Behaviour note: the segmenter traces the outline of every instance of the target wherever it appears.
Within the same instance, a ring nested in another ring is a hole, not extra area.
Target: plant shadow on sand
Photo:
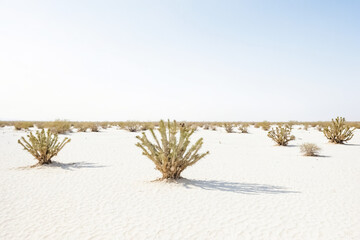
[[[212,180],[198,180],[184,179],[184,178],[177,181],[178,184],[182,184],[185,188],[189,189],[198,188],[206,190],[213,190],[220,191],[237,193],[244,194],[278,194],[295,193],[299,193],[301,192],[288,190],[284,187],[271,185],[252,183],[245,183],[231,182]]]
[[[44,169],[60,168],[66,170],[72,171],[76,169],[89,168],[102,168],[107,166],[100,165],[96,165],[96,163],[84,162],[63,163],[54,161],[51,162],[53,163],[44,165],[21,167],[17,169],[22,169],[22,170],[35,168],[40,169]]]

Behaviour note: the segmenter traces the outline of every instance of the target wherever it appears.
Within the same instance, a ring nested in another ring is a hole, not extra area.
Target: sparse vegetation
[[[295,138],[295,136],[291,135],[291,130],[290,126],[286,125],[284,126],[279,126],[274,129],[270,130],[268,133],[268,137],[269,137],[275,141],[278,145],[283,146],[287,146],[289,141],[294,140]]]
[[[161,119],[158,131],[161,137],[161,141],[159,141],[153,129],[150,129],[151,134],[155,141],[155,143],[151,143],[144,132],[141,136],[137,136],[140,142],[135,145],[142,149],[144,155],[154,162],[156,169],[162,173],[162,179],[179,179],[183,170],[197,162],[208,154],[209,152],[200,154],[198,153],[203,143],[203,139],[201,138],[191,147],[188,149],[190,142],[190,136],[196,131],[192,128],[187,127],[183,124],[178,125],[175,120],[172,124],[169,120],[166,125]],[[179,133],[179,139],[175,136]]]
[[[124,127],[124,128],[130,132],[138,132],[140,129],[140,125],[138,123],[132,122],[127,123]]]
[[[15,122],[14,125],[15,129],[18,130],[28,130],[29,128],[34,126],[35,125],[31,122],[27,122],[21,121],[19,122]]]
[[[37,165],[50,164],[52,157],[56,156],[59,152],[66,144],[70,142],[70,139],[66,138],[61,142],[58,139],[58,133],[52,133],[50,129],[46,132],[43,128],[41,131],[37,130],[34,136],[31,132],[28,136],[28,141],[23,137],[17,142],[24,147],[24,149],[34,156],[38,161]]]
[[[271,123],[267,121],[263,121],[263,122],[256,123],[254,126],[256,127],[254,128],[260,128],[260,126],[263,130],[268,131],[270,129],[271,125]]]
[[[351,127],[345,124],[345,118],[341,117],[337,117],[336,120],[332,119],[332,124],[323,129],[323,132],[326,138],[330,140],[330,142],[338,144],[341,144],[348,141],[352,139],[355,128],[351,128]]]
[[[305,143],[300,146],[300,151],[306,156],[317,156],[320,150],[321,150],[320,147],[319,148],[316,144],[310,143]]]

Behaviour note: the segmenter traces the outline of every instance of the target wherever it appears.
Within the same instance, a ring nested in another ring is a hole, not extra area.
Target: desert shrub
[[[295,136],[291,135],[291,130],[290,126],[286,125],[284,126],[279,126],[274,129],[270,130],[268,133],[268,137],[269,137],[275,141],[278,145],[282,146],[286,146],[288,143],[290,141],[295,139]]]
[[[345,124],[345,118],[341,117],[338,117],[334,120],[333,118],[331,125],[324,128],[323,132],[326,138],[330,140],[330,142],[334,143],[341,144],[348,141],[352,139],[355,128],[351,128],[351,127]]]
[[[63,134],[69,131],[71,126],[70,122],[65,120],[56,120],[52,122],[46,122],[42,128],[45,128],[43,127],[50,129],[52,133]]]
[[[300,146],[300,151],[306,156],[314,156],[318,155],[319,151],[321,150],[320,147],[319,148],[316,144],[310,143],[305,143]]]
[[[89,127],[91,131],[94,132],[99,132],[99,128],[98,124],[94,123],[89,123],[88,125],[88,129]]]
[[[205,130],[209,130],[210,126],[209,128],[209,125],[204,125],[203,129]]]
[[[305,124],[304,126],[304,130],[307,131],[308,131],[309,125]]]
[[[248,133],[248,128],[249,124],[243,124],[239,126],[239,129],[241,133]]]
[[[34,136],[31,132],[28,136],[27,134],[28,140],[23,137],[17,142],[24,147],[24,149],[34,156],[38,161],[38,165],[48,164],[51,163],[51,158],[57,155],[62,148],[68,143],[70,142],[70,139],[66,138],[61,142],[58,139],[58,133],[52,133],[50,129],[46,132],[43,128],[41,131],[36,131]]]
[[[141,131],[145,131],[151,129],[149,128],[154,128],[154,125],[151,123],[145,122],[141,124],[140,129]]]
[[[140,142],[135,145],[142,149],[144,155],[154,162],[156,169],[162,173],[162,179],[179,179],[182,172],[187,167],[192,165],[207,155],[209,152],[200,154],[198,153],[203,143],[203,139],[201,138],[192,146],[188,149],[190,142],[190,136],[196,131],[192,128],[186,127],[185,124],[177,125],[175,120],[172,124],[168,119],[168,123],[166,125],[161,119],[158,131],[161,137],[161,141],[159,141],[153,129],[150,129],[151,134],[155,141],[155,143],[151,143],[144,132],[141,137],[137,136]],[[177,133],[179,138],[177,140]]]
[[[227,133],[233,133],[233,128],[232,124],[224,124],[224,127]]]
[[[270,122],[266,121],[264,121],[262,122],[257,123],[253,126],[255,126],[255,128],[260,128],[260,126],[263,130],[267,131],[269,130],[271,125]]]
[[[26,122],[20,121],[22,122],[16,122],[15,121],[14,126],[16,130],[20,130],[24,129],[25,130],[29,129],[29,128],[34,126],[35,125],[31,122]]]
[[[138,132],[140,129],[140,127],[138,123],[130,122],[128,122],[124,127],[124,129],[128,130],[130,132]]]
[[[212,126],[211,129],[212,131],[216,131],[217,130],[216,126]]]

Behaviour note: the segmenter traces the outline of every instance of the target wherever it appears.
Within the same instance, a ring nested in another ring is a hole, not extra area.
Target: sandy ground
[[[150,182],[160,176],[149,159],[141,155],[141,150],[134,146],[138,134],[109,128],[98,133],[68,133],[72,140],[54,160],[58,162],[50,166],[35,168],[22,168],[36,163],[30,154],[24,151],[16,140],[27,134],[23,131],[16,131],[9,127],[0,128],[0,239],[193,239],[291,239],[360,240],[360,132],[346,145],[329,144],[322,133],[314,129],[307,131],[295,128],[293,132],[297,139],[287,147],[275,146],[264,130],[251,128],[249,134],[225,133],[223,129],[217,131],[199,130],[193,136],[193,140],[204,137],[203,151],[210,150],[210,155],[183,172],[184,179],[177,183]],[[321,157],[305,157],[300,154],[299,145],[304,142],[314,142],[322,148]]]

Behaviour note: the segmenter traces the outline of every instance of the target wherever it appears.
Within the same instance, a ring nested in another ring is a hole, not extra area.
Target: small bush
[[[216,126],[212,126],[211,129],[212,131],[216,131],[217,130]]]
[[[128,122],[130,123],[128,123],[123,127],[130,132],[138,132],[140,130],[140,126],[136,123]]]
[[[351,128],[351,127],[345,124],[345,118],[341,117],[338,117],[334,120],[333,118],[331,125],[324,128],[323,132],[326,138],[330,140],[330,142],[338,144],[341,144],[348,141],[352,139],[355,128]]]
[[[256,128],[260,128],[260,126],[263,130],[267,131],[269,130],[271,125],[270,122],[266,121],[261,122],[257,123],[253,126]]]
[[[145,123],[147,122],[143,123],[142,122],[140,129],[141,131],[145,131],[151,129],[149,128],[154,128],[154,125],[150,123]]]
[[[300,146],[300,151],[306,156],[317,156],[320,150],[321,150],[316,144],[310,143],[305,143]]]
[[[57,155],[62,148],[68,143],[69,143],[71,139],[65,138],[62,142],[58,141],[58,133],[52,133],[49,128],[46,134],[44,128],[40,131],[36,131],[34,136],[31,132],[28,136],[27,134],[28,140],[23,137],[17,142],[24,147],[24,149],[34,156],[38,161],[38,165],[48,164],[51,163],[51,158]]]
[[[69,121],[61,120],[56,120],[52,122],[45,123],[45,128],[46,128],[50,129],[52,133],[63,134],[69,131],[70,131],[70,129],[71,125]]]
[[[35,125],[31,122],[15,122],[14,125],[15,129],[18,130],[28,130],[29,128],[34,126]]]
[[[201,138],[190,148],[188,149],[190,142],[190,136],[196,131],[192,128],[187,127],[183,124],[178,125],[175,120],[172,124],[169,120],[166,126],[162,119],[159,124],[159,128],[158,130],[162,140],[160,142],[155,134],[153,129],[150,129],[151,134],[155,141],[155,143],[151,143],[144,132],[141,137],[137,136],[140,141],[135,145],[142,149],[144,155],[154,162],[156,169],[162,173],[162,179],[179,179],[183,170],[192,165],[207,155],[209,152],[200,154],[198,153],[203,143],[203,139]],[[176,138],[178,133],[179,140]]]
[[[248,126],[250,125],[247,124],[243,124],[239,126],[239,129],[241,133],[248,133]]]
[[[232,124],[224,124],[224,127],[227,133],[233,133],[233,128]]]
[[[269,137],[275,141],[278,145],[283,146],[287,146],[288,142],[295,139],[295,136],[291,135],[291,130],[290,126],[286,125],[284,126],[279,126],[272,130],[268,132],[268,137]]]
[[[209,128],[209,125],[204,125],[203,129],[205,130],[209,130],[210,126]]]

